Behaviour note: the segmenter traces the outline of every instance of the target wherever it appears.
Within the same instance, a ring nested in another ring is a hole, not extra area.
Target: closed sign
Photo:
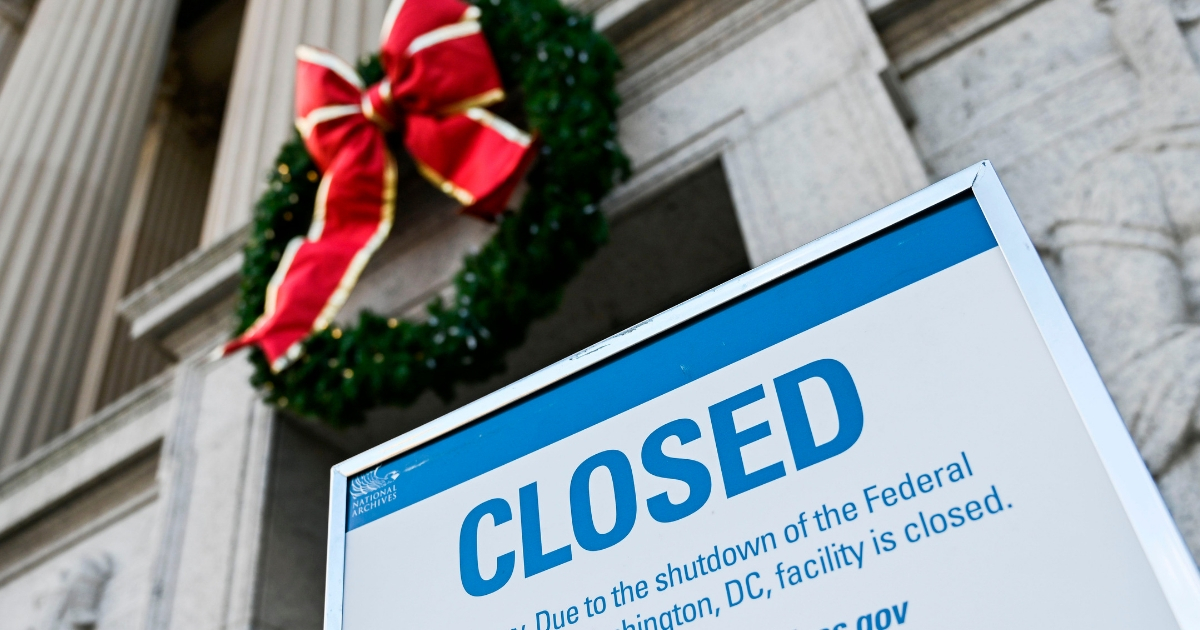
[[[991,168],[985,162],[416,431],[334,468],[327,629],[431,628],[670,630],[676,628],[765,628],[827,630],[910,628],[1200,628],[1200,584],[1192,561]]]

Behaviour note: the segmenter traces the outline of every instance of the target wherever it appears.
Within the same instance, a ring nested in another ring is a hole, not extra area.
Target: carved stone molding
[[[66,588],[52,626],[52,630],[91,630],[99,626],[101,619],[102,603],[107,585],[111,579],[115,570],[115,561],[109,554],[103,554],[97,557],[90,557],[83,559],[78,568],[70,574]]]
[[[1193,174],[1200,159],[1200,74],[1166,0],[1098,0],[1097,9],[1111,16],[1112,36],[1125,61],[1136,76],[1139,95],[1136,126],[1131,137],[1085,165],[1075,176],[1065,213],[1051,229],[1051,249],[1060,266],[1059,289],[1152,473],[1162,476],[1176,464],[1200,431],[1200,327],[1194,316],[1200,309],[1200,211],[1193,202],[1200,189]]]

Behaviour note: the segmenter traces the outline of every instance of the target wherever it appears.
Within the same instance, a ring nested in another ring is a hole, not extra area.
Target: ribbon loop
[[[385,132],[402,126],[404,143],[422,175],[464,206],[462,212],[488,220],[501,213],[534,156],[531,136],[482,108],[504,98],[499,75],[478,21],[479,9],[456,0],[393,0],[385,17],[380,58],[387,78],[368,88],[351,66],[328,51],[304,45],[297,49],[296,125],[314,162],[323,173],[309,235],[291,241],[269,285],[264,313],[250,329],[224,347],[225,354],[248,344],[258,344],[276,372],[300,356],[304,337],[330,326],[370,257],[388,236],[393,220],[397,164],[387,148]]]

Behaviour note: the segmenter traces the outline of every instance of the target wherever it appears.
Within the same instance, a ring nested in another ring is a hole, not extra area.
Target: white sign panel
[[[327,629],[352,630],[411,628],[659,630],[717,628],[876,630],[912,628],[1200,628],[1200,589],[1196,569],[989,164],[981,164],[406,436],[357,457],[334,469]]]

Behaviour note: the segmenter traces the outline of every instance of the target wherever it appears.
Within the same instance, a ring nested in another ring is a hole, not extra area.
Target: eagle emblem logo
[[[394,482],[399,476],[399,471],[392,471],[381,474],[381,464],[371,471],[353,479],[350,483],[350,493],[352,498],[359,498],[386,487]]]

